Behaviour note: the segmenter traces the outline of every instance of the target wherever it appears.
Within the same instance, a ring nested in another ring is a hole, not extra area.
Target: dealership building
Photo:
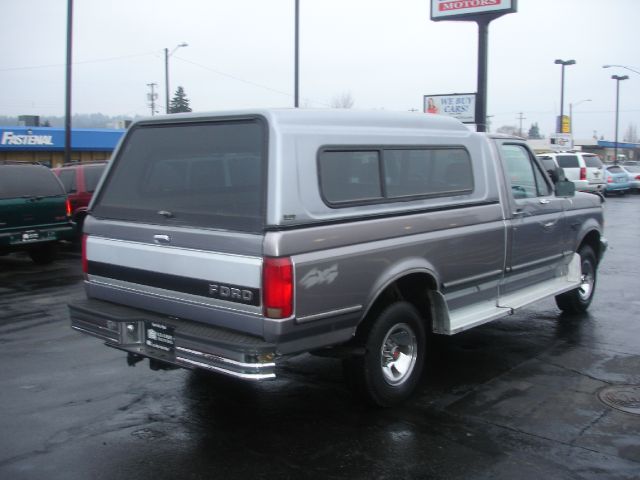
[[[64,128],[17,126],[15,127],[0,127],[0,160],[36,162],[52,167],[61,166],[64,162],[65,138],[65,132]],[[124,133],[125,129],[71,129],[71,162],[80,162],[108,160]]]

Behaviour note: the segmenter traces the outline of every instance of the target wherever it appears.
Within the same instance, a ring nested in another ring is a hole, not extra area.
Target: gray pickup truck
[[[172,115],[139,121],[130,128],[110,163],[94,197],[84,227],[83,248],[86,300],[70,305],[72,328],[105,340],[106,345],[126,352],[130,365],[148,357],[152,369],[179,367],[207,370],[250,380],[274,379],[281,358],[306,351],[343,358],[345,376],[363,398],[376,405],[388,406],[408,398],[420,379],[432,334],[451,335],[505,316],[537,300],[554,296],[561,311],[583,313],[593,299],[597,268],[607,246],[603,236],[603,210],[599,196],[574,192],[572,182],[553,182],[522,139],[474,133],[458,121],[440,116],[410,113],[285,110],[256,110],[226,113]]]

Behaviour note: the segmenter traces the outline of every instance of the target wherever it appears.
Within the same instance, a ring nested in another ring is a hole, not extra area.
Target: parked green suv
[[[0,162],[0,256],[15,251],[26,251],[34,262],[40,264],[50,263],[55,257],[57,243],[61,240],[72,239],[75,230],[70,219],[70,208],[65,191],[56,176],[46,167],[36,164]]]

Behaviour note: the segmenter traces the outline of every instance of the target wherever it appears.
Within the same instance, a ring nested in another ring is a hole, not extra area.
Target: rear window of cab
[[[471,193],[474,187],[471,161],[467,150],[461,147],[440,147],[418,148],[397,147],[371,148],[363,147],[353,148],[325,147],[320,152],[318,158],[318,168],[320,189],[324,202],[331,207],[337,207],[405,200],[410,200],[428,197],[462,195]]]

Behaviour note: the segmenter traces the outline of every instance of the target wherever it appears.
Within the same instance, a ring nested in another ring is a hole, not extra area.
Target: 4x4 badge
[[[320,270],[315,268],[311,270],[301,279],[301,283],[305,286],[305,288],[309,289],[317,285],[325,284],[328,285],[334,282],[338,275],[338,266],[339,265],[335,264],[330,267],[324,270]]]

